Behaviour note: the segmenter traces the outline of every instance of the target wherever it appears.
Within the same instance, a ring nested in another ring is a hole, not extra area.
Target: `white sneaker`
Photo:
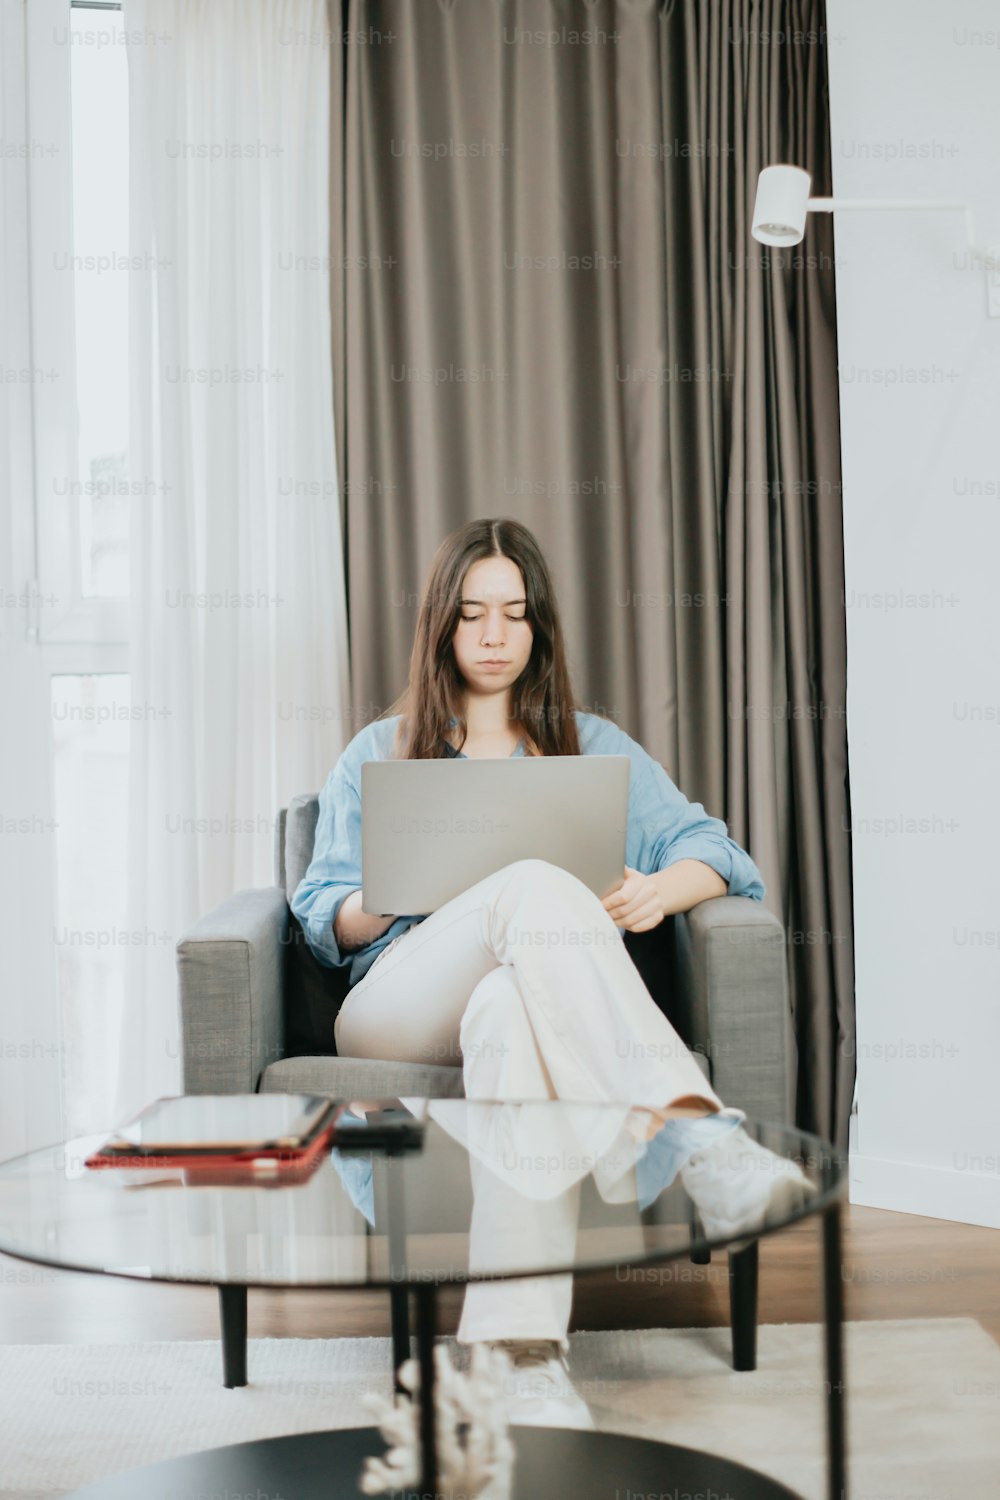
[[[590,1410],[571,1382],[566,1354],[556,1341],[501,1340],[493,1342],[493,1347],[502,1350],[511,1361],[511,1372],[505,1384],[511,1405],[509,1421],[513,1425],[526,1425],[593,1430],[594,1424]]]
[[[751,1138],[739,1125],[691,1156],[681,1168],[681,1180],[698,1211],[708,1238],[733,1239],[764,1226],[768,1220],[777,1218],[804,1206],[818,1190],[795,1162],[771,1151]]]

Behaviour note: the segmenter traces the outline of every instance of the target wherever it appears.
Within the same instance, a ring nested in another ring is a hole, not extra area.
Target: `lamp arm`
[[[973,209],[967,203],[954,200],[911,200],[847,199],[824,197],[810,197],[807,201],[808,211],[829,212],[845,210],[925,210],[962,212],[964,216],[968,246],[973,257],[982,260],[989,269],[998,269],[1000,252],[978,245],[976,241]]]

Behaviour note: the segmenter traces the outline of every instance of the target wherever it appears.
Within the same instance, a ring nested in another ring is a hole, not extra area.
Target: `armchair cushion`
[[[272,1064],[265,1070],[261,1083],[261,1092],[306,1092],[350,1099],[371,1098],[426,1097],[434,1098],[461,1097],[464,1092],[461,1067],[419,1063],[401,1063],[371,1059],[295,1056]]]
[[[346,1099],[416,1097],[443,1098],[464,1097],[463,1071],[460,1067],[418,1063],[405,1063],[368,1059],[295,1056],[273,1063],[265,1069],[260,1086],[263,1092],[308,1092]],[[708,1058],[696,1052],[695,1059],[708,1081],[712,1078]]]

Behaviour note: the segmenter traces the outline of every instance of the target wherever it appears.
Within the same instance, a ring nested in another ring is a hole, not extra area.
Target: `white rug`
[[[0,1348],[0,1495],[5,1500],[50,1500],[99,1477],[198,1449],[297,1431],[370,1424],[358,1397],[366,1390],[390,1393],[388,1339],[251,1340],[249,1351],[250,1386],[232,1392],[222,1389],[219,1345],[215,1341],[101,1345],[25,1345]],[[728,1329],[583,1333],[572,1337],[572,1370],[601,1427],[712,1449],[774,1475],[811,1500],[824,1500],[824,1383],[821,1329],[815,1325],[776,1325],[759,1330],[759,1369],[750,1375],[731,1372]],[[993,1500],[1000,1492],[1000,1348],[973,1319],[854,1322],[847,1330],[851,1494],[854,1500]]]

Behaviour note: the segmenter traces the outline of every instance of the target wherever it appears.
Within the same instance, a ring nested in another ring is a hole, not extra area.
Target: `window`
[[[128,447],[129,160],[128,62],[120,11],[76,5],[65,9],[65,24],[54,26],[49,6],[27,6],[28,111],[33,152],[30,163],[31,320],[34,367],[42,372],[34,388],[35,505],[40,599],[39,639],[48,642],[121,643],[127,641],[129,506],[142,500],[130,494]]]
[[[75,356],[78,418],[76,512],[80,596],[118,598],[128,593],[129,476],[128,467],[129,402],[128,397],[128,169],[129,165],[127,56],[124,44],[100,45],[88,40],[122,32],[121,16],[78,6],[70,10],[73,179],[73,283],[75,310]]]

